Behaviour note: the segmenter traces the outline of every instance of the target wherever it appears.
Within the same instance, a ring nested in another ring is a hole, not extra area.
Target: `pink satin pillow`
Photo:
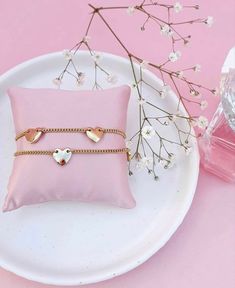
[[[3,211],[13,210],[25,205],[57,200],[77,200],[85,202],[99,201],[125,208],[131,208],[135,206],[135,201],[130,191],[128,183],[127,162],[127,154],[74,154],[68,164],[62,166],[58,165],[50,155],[27,155],[15,157],[12,173],[9,180],[8,189]],[[116,88],[97,91],[71,91],[48,89],[11,88],[8,92],[11,102],[16,133],[17,134],[29,128],[39,127],[58,128],[72,128],[93,127],[114,128],[125,131],[126,127],[127,108],[130,95],[130,89],[127,85]],[[98,143],[93,142],[83,133],[51,133],[43,135],[39,142],[31,144],[23,137],[16,142],[17,150],[52,150],[68,147],[72,149],[116,149],[125,147],[125,139],[119,135],[106,133]]]

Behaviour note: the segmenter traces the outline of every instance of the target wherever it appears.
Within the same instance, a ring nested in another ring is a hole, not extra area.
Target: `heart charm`
[[[37,129],[30,128],[32,129],[28,129],[25,133],[25,136],[26,140],[32,144],[37,142],[38,140],[39,142],[40,136],[41,138],[43,132],[43,128],[35,128]]]
[[[54,160],[60,165],[62,166],[68,163],[72,155],[71,149],[67,148],[63,150],[57,148],[54,152],[53,155]]]
[[[102,128],[98,127],[94,128],[88,128],[87,127],[86,134],[88,137],[89,138],[93,141],[97,143],[98,142],[100,141],[103,136],[104,132]]]

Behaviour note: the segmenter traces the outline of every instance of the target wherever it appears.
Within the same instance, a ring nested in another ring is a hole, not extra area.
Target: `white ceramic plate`
[[[91,283],[107,279],[131,270],[145,261],[161,248],[169,239],[181,223],[189,208],[194,195],[198,177],[199,163],[199,157],[197,147],[194,142],[194,152],[186,158],[180,151],[174,151],[178,158],[176,167],[169,170],[159,169],[160,181],[156,182],[145,172],[138,172],[130,178],[130,185],[137,202],[137,208],[128,210],[97,204],[93,204],[62,202],[41,204],[22,208],[16,211],[8,213],[0,213],[0,266],[23,277],[43,283],[59,285],[73,285]],[[2,206],[13,161],[13,153],[15,149],[13,125],[9,102],[6,93],[6,89],[11,86],[17,85],[25,87],[53,87],[52,81],[64,67],[65,61],[59,52],[38,57],[17,66],[0,77],[0,160],[1,166],[0,181],[1,185],[0,196],[0,205]],[[119,79],[116,85],[133,83],[133,80],[128,59],[108,54],[102,54],[102,64],[108,71],[118,75]],[[128,116],[128,134],[130,135],[137,131],[137,101],[133,91]],[[89,76],[93,75],[93,63],[87,52],[81,52],[76,59],[80,64],[81,69]],[[155,101],[161,101],[162,107],[172,110],[177,100],[172,92],[164,101],[155,95]],[[147,70],[144,75],[145,79],[156,87],[160,86],[160,80]],[[66,79],[62,88],[67,89],[77,89],[73,79]],[[163,131],[164,135],[173,139],[177,136],[173,128],[169,127]],[[92,86],[92,76],[82,88],[86,89]],[[104,79],[99,79],[104,87],[111,87]],[[146,88],[145,95],[153,93]]]

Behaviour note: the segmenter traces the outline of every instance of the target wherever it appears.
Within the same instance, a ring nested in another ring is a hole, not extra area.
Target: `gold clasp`
[[[130,162],[132,157],[131,154],[130,150],[128,150],[127,153],[127,161]]]

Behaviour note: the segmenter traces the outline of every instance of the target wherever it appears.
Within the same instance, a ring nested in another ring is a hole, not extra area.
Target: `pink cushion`
[[[86,202],[99,201],[125,208],[131,208],[135,206],[135,201],[132,196],[128,185],[127,158],[126,154],[73,154],[71,160],[64,166],[59,166],[50,155],[27,155],[15,157],[13,169],[9,182],[8,189],[3,211],[9,211],[27,205],[55,200],[77,200]],[[29,128],[43,127],[48,128],[74,128],[93,127],[114,128],[125,131],[128,102],[130,95],[130,89],[127,85],[121,87],[99,91],[70,91],[47,89],[10,88],[8,92],[11,102],[16,133],[17,134]],[[42,136],[39,142],[31,144],[23,137],[16,142],[17,150],[53,150],[57,148],[84,149],[116,149],[125,147],[125,139],[119,135],[106,133],[98,143],[94,142],[83,133],[49,133]]]

